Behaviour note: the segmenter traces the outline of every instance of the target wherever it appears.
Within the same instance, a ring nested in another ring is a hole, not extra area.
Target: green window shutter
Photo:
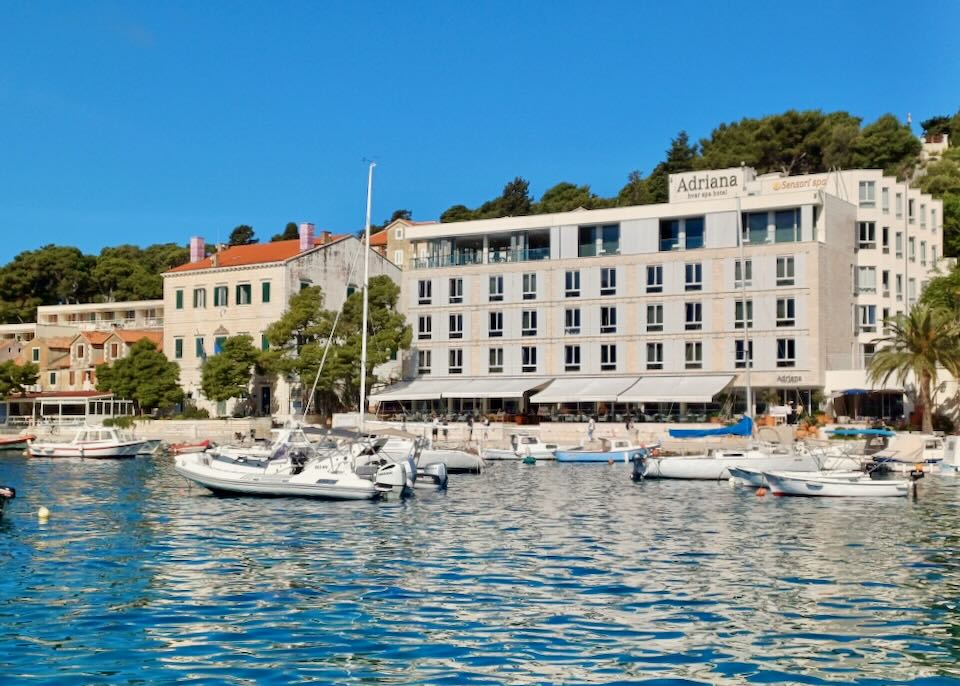
[[[262,283],[262,303],[270,303],[271,287],[270,282],[266,281]]]

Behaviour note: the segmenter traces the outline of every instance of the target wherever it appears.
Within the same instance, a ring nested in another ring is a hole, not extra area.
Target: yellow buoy
[[[50,512],[48,508],[44,506],[40,506],[37,512],[38,519],[45,520],[49,518]]]

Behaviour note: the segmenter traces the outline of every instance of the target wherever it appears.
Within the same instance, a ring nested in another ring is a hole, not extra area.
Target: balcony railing
[[[456,252],[449,255],[414,258],[411,263],[412,269],[424,269],[483,264],[485,254],[481,251],[471,251],[469,252]],[[545,260],[550,258],[550,248],[530,248],[528,249],[505,249],[501,250],[493,249],[488,251],[486,263],[491,264]]]

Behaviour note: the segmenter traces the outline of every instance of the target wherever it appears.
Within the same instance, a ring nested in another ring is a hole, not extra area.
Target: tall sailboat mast
[[[746,408],[745,413],[753,419],[754,415],[751,380],[752,356],[750,348],[749,325],[752,320],[748,315],[746,293],[747,273],[744,243],[744,229],[740,193],[736,198],[736,207],[740,261],[740,284],[742,296],[741,303],[744,336],[743,341],[743,353],[745,360],[745,398]],[[745,166],[741,163],[741,169]]]
[[[367,338],[369,299],[368,295],[369,275],[369,264],[372,198],[372,184],[375,162],[370,162],[368,172],[368,184],[366,210],[365,237],[363,242],[364,258],[364,277],[362,315],[361,355],[360,374],[360,400],[358,430],[361,434],[364,430],[364,426],[366,410],[366,378]]]

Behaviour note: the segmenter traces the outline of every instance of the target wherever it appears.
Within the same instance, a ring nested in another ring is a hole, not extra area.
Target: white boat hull
[[[529,455],[539,461],[552,460],[556,460],[555,451],[540,449],[525,451],[521,453],[506,449],[486,449],[483,454],[484,460],[499,461],[521,461]]]
[[[128,441],[130,442],[101,444],[93,443],[84,444],[68,443],[61,444],[45,443],[34,443],[28,446],[28,453],[33,457],[80,458],[122,458],[135,457],[145,441]]]
[[[812,474],[796,475],[772,472],[765,473],[771,492],[776,495],[787,495],[829,497],[900,497],[908,495],[912,487],[912,482],[903,480],[877,480],[866,477],[854,479],[837,478],[833,476]]]
[[[731,477],[738,483],[747,486],[759,488],[768,486],[767,478],[764,472],[755,468],[743,467],[728,467]],[[829,473],[832,478],[854,480],[863,478],[866,474],[862,471],[830,471]],[[778,472],[784,475],[802,477],[807,476],[816,472],[810,471],[794,471],[792,472]]]
[[[448,473],[478,473],[482,471],[484,464],[483,459],[479,456],[465,451],[423,448],[416,463],[420,466],[441,463],[445,466]]]
[[[642,460],[642,466],[638,465],[643,479],[679,479],[712,480],[728,479],[730,475],[729,468],[742,466],[761,471],[816,471],[819,467],[814,458],[804,455],[769,455],[759,452],[754,454],[721,456],[708,455],[689,457],[649,457]]]

